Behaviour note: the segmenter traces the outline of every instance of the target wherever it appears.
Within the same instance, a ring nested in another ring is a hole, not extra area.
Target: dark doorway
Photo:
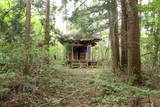
[[[85,57],[87,51],[87,47],[81,46],[76,46],[78,47],[74,47],[74,55],[75,59],[80,60],[85,60],[86,55]]]

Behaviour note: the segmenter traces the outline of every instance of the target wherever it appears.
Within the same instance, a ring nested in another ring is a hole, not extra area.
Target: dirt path
[[[96,78],[97,73],[101,71],[97,69],[69,69],[68,68],[67,73],[66,79],[69,79],[69,81],[73,82],[69,84],[73,86],[72,87],[65,90],[66,91],[62,93],[64,98],[62,98],[61,102],[61,106],[64,107],[91,107],[91,98],[95,96],[96,96],[96,88],[92,82],[92,81],[89,80]]]

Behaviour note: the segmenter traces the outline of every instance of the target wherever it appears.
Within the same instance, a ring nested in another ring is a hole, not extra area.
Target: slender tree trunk
[[[50,25],[49,21],[50,13],[50,0],[47,0],[46,13],[45,27],[45,36],[46,46],[47,44],[46,49],[46,59],[45,59],[47,64],[49,64],[49,49],[50,35]]]
[[[128,56],[127,53],[128,55],[127,48],[127,7],[126,0],[121,0],[122,15],[122,17],[121,22],[122,20],[121,25],[121,66],[124,71],[127,67],[128,60]]]
[[[31,35],[30,37],[31,29],[31,1],[33,0],[27,0],[26,3],[26,16],[25,27],[25,31],[24,46],[24,53],[25,51],[24,60],[25,62],[23,71],[26,75],[27,74],[29,73],[31,60],[30,51],[29,51],[31,47]]]
[[[117,4],[116,0],[113,0],[113,4],[114,4],[112,8],[110,9],[109,10],[109,22],[110,30],[109,28],[110,32],[111,47],[112,53],[111,52],[112,56],[112,68],[113,72],[115,72],[119,70],[119,61],[120,63],[119,57],[120,59],[119,52],[119,44],[118,29],[118,15],[117,8]]]
[[[154,36],[154,49],[153,56],[152,67],[154,70],[156,66],[158,61],[158,56],[160,48],[160,38],[158,36],[159,33],[156,33]],[[159,31],[158,29],[157,31]]]
[[[141,66],[140,49],[140,30],[139,23],[138,10],[137,5],[138,7],[138,0],[127,0],[127,7],[128,19],[127,23],[128,21],[128,72],[131,79],[132,84],[134,85],[138,85],[142,83],[141,70]]]
[[[157,65],[158,60],[158,56],[160,48],[160,37],[158,36],[160,33],[160,29],[158,24],[157,26],[153,31],[152,35],[154,36],[154,47],[153,56],[152,65],[152,69],[154,69],[154,71]],[[155,18],[156,14],[152,13],[154,14],[153,17],[154,15],[154,20],[156,20],[156,16]],[[160,17],[160,13],[159,14],[158,12],[157,17]]]

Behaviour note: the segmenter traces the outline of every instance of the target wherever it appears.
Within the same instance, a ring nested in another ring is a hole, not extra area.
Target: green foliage
[[[22,53],[23,53],[21,45],[20,47],[19,44],[15,44],[11,43],[13,44],[5,43],[0,43],[0,63],[4,64],[4,66],[5,64],[7,68],[5,68],[9,71],[12,71],[20,67],[23,62],[22,57]],[[2,70],[1,68],[0,70]]]
[[[104,88],[102,88],[102,92],[100,93],[102,93],[104,97],[103,96],[102,102],[106,103],[111,102],[109,103],[117,102],[129,99],[140,97],[147,97],[148,95],[151,96],[155,96],[160,94],[160,91],[158,90],[153,90],[142,88],[135,87],[127,85],[128,84],[120,83],[112,83],[104,81],[96,81],[101,84]]]
[[[83,6],[80,7],[75,10],[73,15],[70,19],[72,23],[73,22],[74,23],[74,27],[82,29],[85,33],[87,33],[91,35],[96,35],[94,34],[99,33],[104,31],[109,27],[105,24],[108,23],[107,20],[108,15],[106,11],[107,11],[107,10],[111,5],[110,3],[105,1],[106,0],[102,0],[100,1],[95,1],[88,6],[84,2]],[[101,23],[102,21],[103,23],[103,24]]]
[[[101,75],[99,75],[97,79],[92,79],[89,81],[94,81],[95,85],[99,87],[100,87],[98,93],[97,97],[92,98],[93,102],[97,100],[103,104],[101,105],[118,105],[120,104],[125,106],[125,103],[122,103],[131,100],[135,98],[145,98],[149,96],[152,97],[158,97],[160,94],[160,90],[156,90],[145,87],[138,87],[129,85],[126,83],[124,83],[124,78],[119,76],[116,76],[109,71],[104,70],[106,71],[104,72],[102,72]]]
[[[18,42],[23,41],[21,40],[22,38],[23,26],[24,22],[23,19],[25,14],[23,13],[25,12],[24,9],[24,1],[22,0],[12,1],[14,0],[8,0],[8,2],[7,3],[2,1],[2,3],[1,5],[0,3],[0,8],[1,6],[2,5],[2,8],[0,10],[1,11],[0,14],[0,27],[1,25],[0,31],[0,35],[2,35],[0,39],[4,39],[6,41],[10,43],[11,42],[17,41]]]
[[[55,98],[49,98],[51,99],[47,98],[45,99],[47,103],[47,105],[51,106],[55,106],[59,104],[60,102],[61,101]]]
[[[142,22],[143,27],[144,25],[145,32],[144,36],[146,37],[141,38],[141,45],[142,52],[143,54],[144,52],[144,57],[142,53],[142,57],[142,58],[144,62],[145,63],[149,64],[150,68],[155,69],[157,69],[157,67],[159,64],[159,53],[160,41],[159,43],[160,39],[160,13],[159,15],[160,0],[154,0],[148,4],[140,6],[139,9],[142,12],[143,16],[142,18],[141,16]]]
[[[148,4],[141,7],[140,8],[141,11],[158,11],[160,6],[160,0],[153,0],[152,2]]]

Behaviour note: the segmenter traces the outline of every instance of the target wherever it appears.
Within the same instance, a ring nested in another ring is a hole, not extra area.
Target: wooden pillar
[[[86,57],[87,69],[88,67],[88,45],[87,48]]]
[[[86,57],[86,61],[88,61],[88,45],[87,48]]]
[[[88,59],[90,62],[91,58],[91,46],[89,46],[88,49]]]
[[[92,50],[92,46],[90,46],[90,61],[92,69],[93,67],[93,63],[92,65],[93,59],[93,55]]]
[[[72,45],[72,61],[74,61],[74,47]]]

